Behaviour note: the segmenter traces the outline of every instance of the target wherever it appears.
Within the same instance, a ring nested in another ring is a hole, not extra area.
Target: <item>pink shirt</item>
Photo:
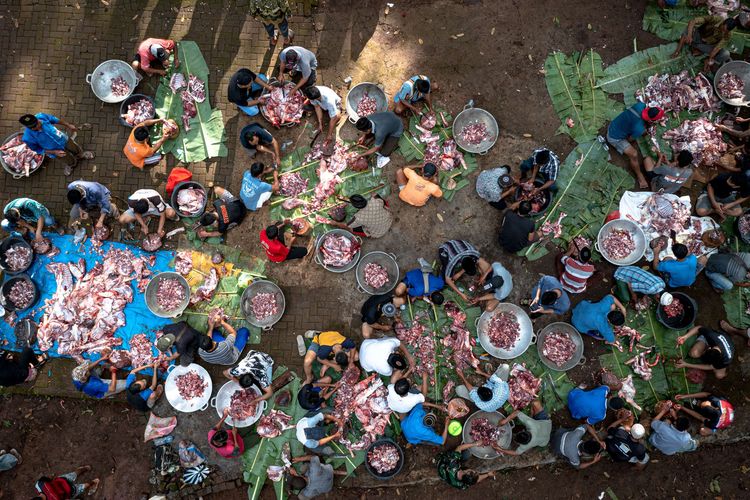
[[[154,38],[148,38],[139,45],[138,52],[140,60],[140,64],[142,68],[150,68],[150,63],[156,60],[156,57],[151,54],[150,49],[151,45],[157,44],[162,46],[166,51],[173,51],[175,47],[175,42],[171,40],[167,40]]]
[[[208,431],[208,441],[210,446],[221,456],[227,458],[231,458],[239,456],[244,452],[244,442],[239,434],[231,430],[227,432],[229,436],[226,444],[222,447],[216,447],[211,442],[212,437],[218,432],[214,429]]]

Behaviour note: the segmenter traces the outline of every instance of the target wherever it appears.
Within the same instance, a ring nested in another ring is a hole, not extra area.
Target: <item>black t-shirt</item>
[[[298,393],[298,401],[301,407],[307,410],[317,410],[320,405],[315,405],[310,402],[310,396],[313,394],[318,394],[320,397],[321,388],[315,387],[311,384],[304,384]]]
[[[218,232],[225,233],[242,222],[247,212],[247,210],[243,202],[239,199],[235,199],[228,201],[221,199],[214,201],[214,206],[216,210],[218,228]]]
[[[629,433],[624,428],[612,428],[608,430],[608,434],[605,439],[606,448],[611,458],[616,461],[623,462],[629,462],[634,463],[639,462],[643,463],[647,456],[646,448],[641,444],[633,439]]]
[[[257,123],[252,123],[243,128],[240,133],[240,139],[242,146],[248,149],[255,150],[258,145],[252,145],[247,141],[246,136],[249,132],[253,132],[259,136],[259,145],[270,145],[273,141],[273,137],[264,127]]]
[[[714,396],[710,396],[706,399],[710,404],[710,406],[699,406],[698,411],[704,418],[704,425],[712,429],[716,429],[722,416],[720,398]]]
[[[381,309],[382,305],[392,301],[393,293],[385,293],[387,294],[374,295],[368,299],[363,305],[361,309],[362,321],[363,323],[372,324],[376,323],[382,315]]]
[[[733,360],[735,349],[732,339],[726,334],[722,332],[717,332],[711,329],[705,328],[701,328],[699,334],[705,338],[709,348],[716,347],[720,350],[722,357],[721,361],[712,366],[716,369],[720,369],[728,367]]]
[[[499,244],[507,251],[513,253],[517,252],[529,245],[529,234],[533,232],[535,228],[534,222],[511,211],[508,211],[504,219],[499,236]]]
[[[143,399],[139,393],[134,394],[127,390],[126,391],[126,398],[129,403],[137,410],[143,412],[147,412],[150,410],[148,406],[147,401]]]
[[[729,185],[728,182],[732,176],[732,174],[724,173],[726,174],[721,174],[715,177],[710,183],[714,191],[714,197],[718,199],[723,199],[728,197],[734,193],[737,193],[739,197],[747,197],[750,193],[750,189],[746,188],[736,188]]]
[[[22,366],[20,362],[4,359],[0,359],[0,387],[8,387],[23,383],[28,376],[28,366]]]
[[[227,93],[229,102],[236,104],[239,106],[246,106],[249,100],[258,96],[254,96],[250,88],[239,88],[236,83],[241,76],[249,76],[251,79],[251,84],[254,79],[254,73],[250,70],[246,68],[242,68],[233,74],[230,80]]]

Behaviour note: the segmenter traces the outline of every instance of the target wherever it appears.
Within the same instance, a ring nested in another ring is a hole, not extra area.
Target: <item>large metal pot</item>
[[[241,310],[247,321],[254,326],[262,328],[265,330],[270,330],[272,326],[280,320],[285,311],[285,297],[282,290],[273,282],[265,280],[256,280],[249,285],[244,291],[241,298]],[[275,295],[278,311],[277,313],[261,320],[256,319],[252,313],[252,300],[254,296],[261,293],[271,293]]]
[[[499,126],[496,120],[492,114],[480,108],[473,107],[474,103],[471,101],[465,105],[463,110],[458,114],[453,122],[452,127],[453,137],[457,145],[466,152],[484,155],[496,143],[499,133]],[[461,140],[461,133],[466,126],[477,122],[484,123],[487,129],[489,135],[488,139],[476,145],[469,144]]]
[[[321,249],[322,244],[326,237],[330,235],[341,235],[345,236],[351,240],[356,240],[361,246],[362,242],[360,237],[354,235],[348,231],[341,229],[333,229],[320,236],[316,242],[314,260],[326,270],[336,273],[343,273],[348,271],[355,267],[361,255],[361,248],[357,252],[349,263],[341,267],[337,267],[329,266],[324,264]]]
[[[646,238],[641,227],[631,220],[625,219],[616,219],[605,224],[599,231],[594,247],[606,260],[615,265],[620,266],[626,266],[631,265],[640,260],[643,256],[646,250]],[[635,243],[635,250],[627,257],[623,259],[616,259],[608,255],[603,246],[603,240],[611,231],[616,229],[620,229],[630,231]]]
[[[172,207],[177,213],[179,216],[189,218],[195,218],[199,217],[204,213],[208,200],[208,194],[205,188],[200,182],[192,181],[184,181],[177,184],[174,188],[170,199],[170,203]],[[204,200],[203,205],[199,211],[195,213],[188,213],[180,211],[177,199],[178,194],[181,190],[190,188],[203,190],[204,196]]]
[[[536,336],[533,332],[533,325],[527,313],[517,305],[510,303],[499,303],[494,311],[485,311],[477,320],[477,335],[480,343],[487,353],[496,358],[506,360],[510,360],[522,355],[532,343],[536,342]],[[514,346],[509,350],[498,348],[491,343],[487,334],[488,325],[493,317],[502,312],[506,312],[515,314],[520,327],[520,332],[518,340]]]
[[[205,368],[195,363],[192,363],[187,366],[173,365],[169,368],[169,373],[165,382],[164,391],[166,397],[171,406],[178,411],[186,413],[194,412],[198,410],[202,411],[206,409],[212,392],[212,381],[210,376]],[[198,397],[187,400],[180,395],[176,385],[176,378],[191,371],[196,372],[207,384],[202,394]]]
[[[462,439],[464,444],[473,442],[470,435],[473,420],[477,418],[485,418],[491,423],[497,425],[505,416],[499,412],[493,412],[477,411],[468,417],[463,426]],[[474,456],[481,459],[493,459],[501,456],[495,449],[490,446],[475,446],[469,449],[470,453]],[[500,434],[497,443],[501,449],[508,449],[512,440],[512,436],[513,422],[509,422],[500,428]]]
[[[87,75],[85,79],[87,83],[91,86],[92,90],[97,97],[104,102],[111,103],[121,102],[129,97],[134,91],[141,80],[141,76],[137,74],[130,64],[124,61],[118,60],[108,60],[98,65],[93,73]],[[129,93],[122,96],[113,96],[111,89],[111,81],[118,77],[122,77],[127,83],[129,87]]]
[[[172,272],[163,272],[154,276],[149,282],[145,291],[145,299],[148,309],[156,316],[164,318],[174,318],[180,316],[189,303],[190,297],[190,287],[186,279],[178,273]],[[178,280],[185,289],[186,293],[182,304],[173,310],[167,311],[163,310],[158,304],[156,298],[157,292],[160,281],[167,278],[174,278]]]
[[[373,295],[386,293],[393,289],[398,282],[399,276],[399,268],[394,254],[377,251],[373,251],[363,256],[357,265],[355,272],[358,287],[361,292]],[[388,282],[380,288],[373,288],[365,282],[364,275],[364,267],[370,263],[374,263],[383,267],[388,274]]]
[[[236,381],[229,381],[222,386],[215,397],[210,400],[210,405],[215,408],[219,416],[223,418],[224,409],[229,407],[232,395],[237,391],[244,390]],[[255,414],[249,417],[239,421],[234,421],[231,416],[227,416],[225,422],[229,425],[233,425],[239,428],[249,427],[259,420],[267,406],[267,401],[263,399],[257,406]],[[252,388],[259,396],[263,393],[257,386],[253,385]]]
[[[583,356],[584,350],[584,345],[580,333],[570,324],[563,322],[556,322],[548,325],[539,332],[536,345],[540,360],[548,367],[553,370],[565,372],[578,365],[584,364],[587,359]],[[562,331],[568,334],[576,346],[576,350],[571,358],[561,366],[559,366],[544,356],[543,351],[544,340],[550,334],[556,331]]]
[[[34,261],[36,255],[33,250],[30,244],[22,238],[17,236],[11,236],[4,239],[0,244],[0,267],[4,270],[6,275],[13,276],[18,275],[26,272],[30,268]],[[9,269],[6,262],[5,257],[6,253],[10,248],[20,246],[28,248],[31,252],[31,258],[28,265],[24,268],[14,271]]]
[[[26,177],[25,173],[21,173],[17,172],[8,165],[3,158],[2,154],[0,154],[0,163],[5,171],[9,173],[13,178],[17,180]],[[16,137],[23,135],[23,131],[19,131],[9,135],[2,141],[2,145],[6,144]],[[46,160],[46,155],[37,155],[42,158],[36,168],[29,170],[29,176],[40,169]]]
[[[377,106],[376,113],[387,111],[388,107],[388,99],[383,89],[377,84],[369,82],[363,82],[353,87],[348,93],[345,100],[345,105],[349,121],[354,124],[360,118],[356,111],[359,103],[365,93],[376,100]]]
[[[726,103],[731,106],[748,106],[750,103],[750,63],[740,60],[727,62],[718,69],[714,77],[714,86],[717,96]],[[733,73],[740,77],[744,83],[744,97],[732,99],[726,98],[720,94],[717,84],[722,76],[727,73]]]

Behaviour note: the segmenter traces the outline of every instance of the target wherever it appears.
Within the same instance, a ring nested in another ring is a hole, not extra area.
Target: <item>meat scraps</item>
[[[235,390],[230,399],[230,408],[229,415],[235,422],[238,421],[244,420],[256,414],[257,404],[254,400],[258,397],[258,393],[251,387]]]
[[[422,116],[420,122],[420,126],[425,129],[431,130],[435,127],[437,123],[437,118],[434,112],[428,112]]]
[[[651,379],[653,375],[652,368],[657,365],[660,359],[660,355],[657,353],[654,361],[650,362],[648,361],[647,356],[653,349],[646,349],[648,350],[638,353],[636,356],[625,362],[626,365],[632,365],[631,367],[636,374],[640,376],[643,380],[647,381]]]
[[[678,113],[684,110],[698,111],[702,113],[717,111],[721,104],[714,94],[711,82],[701,73],[695,76],[690,75],[688,71],[684,70],[678,74],[657,74],[650,77],[646,86],[643,90],[636,91],[635,97],[649,106],[661,107],[666,112]]]
[[[304,178],[297,172],[291,173],[282,175],[280,179],[280,193],[284,196],[296,197],[307,190],[309,180]]]
[[[397,336],[415,356],[416,360],[415,375],[420,378],[425,373],[433,386],[436,382],[434,378],[434,370],[436,363],[436,349],[435,340],[432,335],[423,335],[426,330],[425,326],[419,322],[419,318],[417,315],[408,328],[401,322],[397,323],[394,328]]]
[[[500,349],[509,350],[513,348],[519,340],[521,331],[518,319],[514,313],[507,311],[496,313],[490,320],[487,327],[487,335],[489,340],[492,345]]]
[[[396,446],[390,443],[384,443],[376,446],[369,450],[367,456],[367,460],[370,467],[380,474],[385,474],[396,469],[397,466],[400,460],[400,454]]]
[[[485,123],[481,121],[477,121],[467,124],[459,133],[459,138],[464,142],[473,145],[478,145],[491,139],[491,135]]]
[[[185,373],[178,375],[175,379],[175,384],[179,394],[184,400],[188,401],[202,396],[209,384],[200,376],[196,370],[192,369]]]
[[[365,265],[363,271],[365,284],[375,289],[379,289],[389,283],[388,271],[382,266],[376,263],[372,262]]]
[[[109,361],[111,364],[119,369],[122,369],[126,367],[131,365],[131,361],[129,353],[127,350],[118,349],[118,350],[113,351],[109,359]]]
[[[660,235],[669,236],[672,231],[679,233],[685,230],[689,225],[691,218],[691,208],[689,202],[684,203],[678,199],[661,194],[655,193],[649,197],[642,206],[641,215],[638,222],[649,229],[654,231]]]
[[[289,425],[292,420],[291,416],[279,410],[274,410],[269,411],[269,414],[260,418],[257,424],[256,431],[262,438],[274,438],[279,436],[283,432],[296,426],[294,424]]]
[[[360,244],[354,239],[342,234],[329,234],[324,237],[319,249],[323,257],[323,265],[338,268],[346,266],[353,260],[360,250]]]
[[[278,313],[278,306],[276,296],[274,293],[258,293],[251,298],[251,313],[256,320],[261,321],[266,319]]]
[[[686,120],[676,128],[663,133],[663,138],[670,142],[672,150],[675,155],[684,150],[689,150],[693,155],[695,164],[714,165],[728,149],[727,144],[723,141],[721,131],[717,129],[713,123],[703,117],[695,120]]]
[[[623,260],[630,256],[636,249],[636,245],[632,233],[625,229],[613,229],[602,239],[602,248],[607,256],[615,260]]]
[[[381,379],[374,374],[367,378],[354,384],[343,383],[335,392],[333,413],[341,422],[338,430],[343,433],[340,442],[350,450],[360,450],[368,448],[377,438],[383,435],[389,422],[392,411],[387,404],[387,391]],[[350,419],[353,415],[362,429],[362,434],[358,437],[351,430]]]
[[[181,117],[185,131],[190,131],[189,121],[197,115],[197,109],[196,102],[200,103],[204,101],[206,97],[205,92],[205,83],[194,75],[189,75],[187,82],[181,73],[175,73],[170,82],[170,86],[175,94],[179,89],[186,88],[179,92],[182,101],[183,109],[183,113]]]
[[[739,99],[743,98],[745,94],[744,90],[744,82],[740,76],[732,72],[725,72],[719,79],[716,86],[717,91],[719,95],[726,99]]]
[[[201,79],[194,75],[190,74],[188,78],[187,91],[194,101],[200,103],[204,102],[206,98],[205,89],[205,83]]]
[[[131,91],[130,87],[126,80],[121,76],[111,79],[111,94],[117,97],[121,97],[128,96]]]
[[[449,327],[450,333],[441,340],[442,344],[452,350],[452,360],[455,365],[456,370],[463,370],[469,368],[477,368],[479,365],[479,361],[473,353],[473,349],[476,344],[475,340],[471,335],[465,325],[466,319],[466,314],[462,311],[458,305],[453,302],[446,302],[444,308],[445,312],[452,321]]]
[[[561,367],[571,360],[576,351],[576,345],[568,332],[562,331],[553,331],[545,337],[542,347],[542,353],[544,357],[553,362],[556,366]]]
[[[554,238],[560,238],[562,234],[563,229],[561,223],[562,219],[568,215],[566,213],[561,211],[559,215],[557,220],[553,222],[548,219],[544,222],[540,228],[541,233],[546,236],[550,236]]]
[[[356,113],[359,117],[364,117],[368,116],[377,112],[377,100],[369,95],[369,94],[366,90],[357,104]]]
[[[52,248],[52,244],[49,238],[44,237],[39,240],[35,238],[31,241],[31,245],[34,252],[39,255],[46,254],[50,252]]]
[[[187,293],[183,284],[178,278],[161,278],[158,284],[156,294],[156,299],[158,307],[165,312],[170,312],[175,310],[182,306],[186,298]]]
[[[148,252],[154,252],[160,248],[161,248],[163,242],[161,237],[156,233],[149,234],[142,240],[141,245],[142,249]]]
[[[425,152],[425,162],[431,161],[437,164],[440,170],[446,171],[450,171],[460,166],[465,169],[468,168],[465,162],[463,154],[458,149],[455,140],[451,139],[447,139],[443,143],[442,147],[437,149],[437,150],[434,154],[430,148],[430,154],[434,155],[433,158],[428,160],[427,155],[427,149],[429,149],[429,144]]]
[[[621,380],[622,386],[618,393],[618,396],[625,400],[629,404],[635,408],[636,410],[641,411],[642,409],[635,401],[636,390],[633,383],[632,375],[629,374],[627,377]]]
[[[287,83],[283,89],[279,87],[266,94],[266,98],[262,104],[264,111],[264,116],[270,121],[273,126],[278,127],[288,124],[299,123],[303,115],[303,107],[305,100],[305,96],[299,90],[292,92],[295,86],[293,83]]]
[[[526,407],[535,399],[541,386],[541,380],[535,377],[531,372],[521,365],[515,364],[510,373],[510,377],[508,382],[509,388],[509,396],[508,400],[514,409],[518,410]]]
[[[184,214],[191,215],[196,215],[205,207],[206,197],[205,191],[200,188],[188,187],[180,189],[177,195],[177,202],[179,211]]]
[[[208,275],[192,296],[189,304],[194,305],[201,301],[209,301],[212,299],[219,282],[219,276],[217,271],[215,268],[211,268]]]
[[[677,297],[673,297],[673,301],[668,306],[663,306],[663,310],[667,318],[676,318],[681,316],[684,314],[685,310],[683,303]]]
[[[44,159],[44,155],[36,153],[27,146],[22,140],[22,134],[18,134],[1,146],[0,147],[0,155],[7,166],[13,171],[19,174],[29,175],[40,167]]]
[[[17,310],[22,310],[28,308],[33,302],[35,294],[34,284],[27,280],[23,279],[17,281],[11,286],[6,298],[8,299]]]
[[[7,249],[5,255],[5,263],[9,271],[13,272],[17,272],[28,268],[31,263],[33,256],[32,249],[24,245],[16,244]]]
[[[173,93],[177,93],[183,89],[187,87],[187,82],[184,75],[178,72],[176,72],[171,76],[169,85]]]
[[[184,276],[186,276],[193,270],[192,253],[189,251],[181,251],[176,254],[174,267],[176,272]]]
[[[151,119],[155,116],[155,107],[149,99],[144,98],[128,105],[127,112],[121,116],[129,125],[134,126],[144,121]]]
[[[130,343],[129,355],[132,367],[136,368],[148,365],[154,363],[153,348],[153,343],[146,334],[142,333],[133,336],[130,340],[129,345]]]
[[[471,420],[471,424],[470,437],[473,442],[478,443],[482,446],[491,446],[492,444],[496,444],[501,436],[501,432],[497,425],[491,423],[487,418],[479,417]]]
[[[738,225],[739,231],[741,235],[746,236],[750,235],[750,214],[746,214],[740,217],[738,221]]]
[[[642,334],[636,330],[628,326],[624,325],[622,326],[617,326],[613,329],[616,336],[621,337],[625,337],[629,338],[629,352],[632,352],[634,348],[638,345],[642,337]]]

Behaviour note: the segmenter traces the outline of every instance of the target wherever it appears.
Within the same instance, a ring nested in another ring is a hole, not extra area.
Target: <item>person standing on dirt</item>
[[[297,91],[315,84],[317,79],[317,74],[316,72],[318,64],[317,59],[314,53],[307,49],[299,46],[288,46],[279,53],[279,82],[284,86],[285,74],[289,73],[290,77],[299,79],[294,88],[289,91],[289,94],[293,94]]]
[[[288,17],[292,15],[288,0],[250,0],[248,7],[248,13],[262,23],[269,37],[269,50],[273,51],[278,42],[278,34],[280,33],[283,39],[283,46],[286,47],[293,43],[294,33],[289,27]]]
[[[706,54],[703,68],[704,72],[716,69],[731,59],[731,55],[726,48],[731,40],[731,33],[739,24],[739,18],[724,18],[720,16],[701,16],[690,20],[678,43],[676,50],[671,57],[677,57],[685,45],[689,46],[693,55]]]
[[[100,481],[97,477],[91,481],[82,484],[76,483],[78,476],[82,475],[91,470],[91,466],[86,465],[78,468],[73,472],[57,476],[49,477],[43,476],[36,481],[35,488],[39,495],[33,499],[52,500],[67,500],[83,498],[85,496],[93,495],[97,490]]]
[[[20,227],[23,234],[28,231],[33,232],[36,240],[40,242],[43,238],[42,231],[46,225],[51,229],[56,228],[56,222],[54,218],[47,207],[37,201],[30,198],[16,198],[8,203],[4,208],[3,212],[4,218],[1,224],[2,229],[8,232],[15,231]]]
[[[605,443],[599,437],[595,429],[591,425],[587,424],[573,429],[561,428],[557,430],[551,441],[551,448],[554,454],[565,458],[575,469],[585,469],[595,464],[601,460],[602,454],[605,448]],[[583,439],[587,432],[593,439]],[[590,457],[590,461],[585,462],[581,459]]]
[[[95,157],[93,151],[86,151],[67,134],[53,125],[58,123],[73,133],[79,130],[75,125],[51,114],[43,113],[25,114],[20,117],[19,122],[26,128],[21,138],[28,148],[38,154],[53,158],[59,159],[65,163],[64,172],[65,176],[70,176],[73,168],[77,166],[79,160],[89,160]]]
[[[436,89],[436,85],[430,81],[430,78],[424,75],[415,75],[403,83],[398,93],[394,94],[395,113],[401,115],[408,109],[416,116],[420,116],[424,113],[416,106],[423,101],[431,112],[433,109],[431,92]]]
[[[316,134],[322,133],[323,129],[323,110],[327,113],[329,120],[328,130],[327,130],[323,147],[328,147],[335,139],[335,133],[336,127],[342,118],[341,109],[341,99],[332,88],[324,86],[309,86],[303,89],[304,96],[309,100],[315,111],[318,123]]]
[[[664,110],[657,107],[647,107],[644,103],[638,102],[622,112],[610,122],[607,131],[607,142],[616,149],[618,153],[627,157],[632,171],[635,175],[640,188],[645,189],[649,187],[648,182],[642,171],[635,141],[645,133],[652,126],[664,117]]]
[[[527,200],[519,202],[516,202],[509,206],[504,214],[498,239],[500,245],[506,252],[513,253],[517,253],[541,238],[541,232],[535,229],[534,220],[527,218],[531,212],[531,202]]]
[[[98,210],[100,214],[95,226],[99,228],[103,227],[105,219],[109,216],[115,218],[119,217],[119,212],[117,208],[111,201],[111,192],[103,185],[97,182],[80,180],[71,182],[67,187],[67,198],[72,207],[70,213],[71,225],[75,224],[82,220],[88,219],[90,212]]]
[[[537,177],[541,177],[544,182],[540,187],[534,187],[529,193],[529,197],[546,190],[555,190],[555,183],[559,172],[560,162],[558,156],[547,148],[540,148],[535,150],[529,158],[520,164],[521,176],[521,180],[533,184]]]
[[[137,51],[131,64],[136,71],[141,70],[148,76],[155,75],[164,76],[169,65],[169,59],[170,55],[174,54],[174,67],[177,68],[180,64],[178,53],[177,45],[174,40],[170,40],[154,38],[148,38],[139,44]]]
[[[357,142],[358,145],[365,145],[372,141],[373,145],[364,152],[359,154],[357,158],[367,157],[375,153],[379,155],[378,167],[381,168],[386,164],[380,158],[389,158],[398,145],[399,140],[403,133],[404,128],[402,120],[397,115],[389,111],[372,114],[366,117],[360,117],[355,124],[356,129],[360,132],[360,136]]]
[[[678,359],[674,365],[678,368],[694,369],[706,371],[713,371],[716,378],[720,380],[727,376],[727,369],[731,364],[735,355],[735,347],[730,335],[697,325],[684,334],[677,338],[677,346],[682,345],[693,336],[699,335],[689,352],[689,357],[701,360],[701,364],[688,363],[683,359]]]

